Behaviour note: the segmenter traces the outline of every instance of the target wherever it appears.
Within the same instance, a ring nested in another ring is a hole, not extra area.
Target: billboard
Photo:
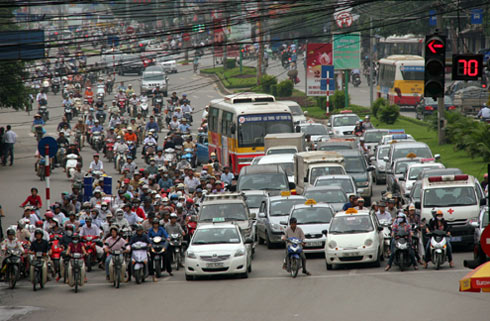
[[[348,34],[338,34],[333,36],[333,51],[334,65],[336,70],[360,69],[360,51],[361,37],[360,33],[352,33]]]
[[[307,85],[307,96],[326,96],[326,90],[322,90],[321,86],[322,78],[322,66],[328,66],[333,64],[332,44],[328,43],[320,44],[322,43],[308,43],[307,46],[306,79]]]

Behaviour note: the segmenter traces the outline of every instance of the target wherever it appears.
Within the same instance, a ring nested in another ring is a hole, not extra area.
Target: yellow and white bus
[[[402,106],[416,106],[423,95],[424,89],[424,57],[413,55],[393,55],[379,60],[378,84],[377,89],[377,98],[382,97],[388,99],[390,103]]]
[[[249,165],[255,157],[264,155],[264,138],[266,134],[281,133],[294,133],[292,114],[287,106],[276,102],[274,96],[264,94],[248,93],[239,93],[211,101],[208,116],[208,151],[209,155],[214,152],[223,166],[229,166],[233,174],[239,174],[241,168]]]

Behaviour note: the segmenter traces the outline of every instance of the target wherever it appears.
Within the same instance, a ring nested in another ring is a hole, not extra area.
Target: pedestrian
[[[3,157],[4,147],[3,138],[5,133],[5,129],[4,127],[0,127],[0,160],[3,164]]]
[[[10,164],[8,165],[12,166],[13,165],[14,157],[14,145],[16,142],[17,137],[16,133],[11,130],[11,125],[7,125],[5,135],[4,133],[3,142],[4,146],[3,159],[3,166],[5,166],[6,165],[8,156],[10,155]]]
[[[5,217],[3,209],[1,205],[0,206],[0,241],[3,241],[4,237],[2,223],[2,219]]]

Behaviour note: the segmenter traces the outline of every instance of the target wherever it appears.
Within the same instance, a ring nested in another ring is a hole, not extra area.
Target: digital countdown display
[[[452,80],[478,80],[482,76],[483,68],[483,55],[469,54],[457,54],[453,55],[452,64]]]

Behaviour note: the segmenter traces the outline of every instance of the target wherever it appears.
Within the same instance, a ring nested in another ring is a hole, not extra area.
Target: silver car
[[[321,186],[317,187],[311,187],[305,190],[304,195],[307,199],[312,199],[319,203],[327,203],[332,207],[335,212],[341,211],[344,205],[348,200],[345,192],[342,187],[336,186]]]
[[[386,182],[386,163],[385,158],[388,154],[391,145],[387,144],[385,145],[379,145],[377,146],[375,155],[370,158],[370,163],[375,167],[374,176],[375,181],[377,186],[378,185],[385,184]]]

